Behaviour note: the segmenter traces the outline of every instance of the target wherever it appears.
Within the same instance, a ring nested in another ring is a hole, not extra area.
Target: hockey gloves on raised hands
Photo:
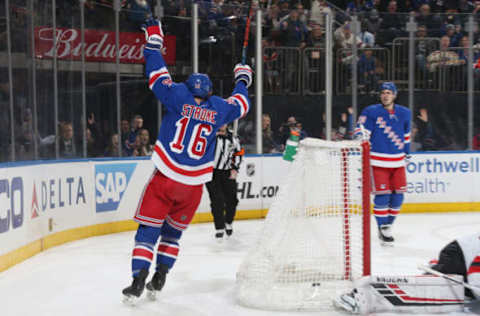
[[[164,34],[162,28],[160,21],[153,18],[149,18],[141,27],[145,34],[147,42],[145,48],[147,49],[156,50],[160,51],[163,47]]]
[[[252,80],[252,71],[251,67],[245,64],[245,65],[238,63],[234,68],[234,80],[236,85],[239,81],[244,81],[247,88],[251,86]]]

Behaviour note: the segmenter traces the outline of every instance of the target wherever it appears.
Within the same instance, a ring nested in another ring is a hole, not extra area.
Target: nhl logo
[[[201,87],[201,81],[200,80],[196,80],[194,87],[195,85],[195,89],[200,89]]]
[[[181,218],[182,221],[184,221],[188,218],[187,217],[186,215],[182,215]]]
[[[252,177],[255,173],[255,164],[253,163],[249,163],[248,165],[247,163],[246,170],[247,176]]]

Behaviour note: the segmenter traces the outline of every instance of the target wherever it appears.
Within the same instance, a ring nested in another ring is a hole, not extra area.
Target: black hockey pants
[[[233,222],[238,202],[237,195],[237,183],[235,179],[230,179],[230,170],[222,170],[214,169],[212,181],[205,184],[207,188],[211,202],[211,211],[214,218],[215,229],[225,229],[225,223],[230,224]]]

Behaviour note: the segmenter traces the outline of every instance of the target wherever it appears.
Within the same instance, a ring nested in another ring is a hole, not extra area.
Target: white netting
[[[301,142],[297,154],[277,197],[271,206],[258,240],[241,265],[237,273],[236,296],[241,304],[258,308],[288,310],[296,309],[315,310],[328,308],[333,297],[351,285],[351,280],[361,276],[363,272],[363,245],[362,176],[362,148],[359,142],[330,142],[308,138]]]

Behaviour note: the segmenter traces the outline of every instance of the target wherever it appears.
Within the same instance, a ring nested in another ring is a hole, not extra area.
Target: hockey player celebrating
[[[146,66],[146,74],[149,81],[149,87],[167,110],[167,114],[164,116],[151,159],[156,167],[142,194],[134,218],[140,225],[135,236],[135,244],[132,255],[132,284],[123,290],[126,302],[133,303],[139,298],[146,287],[150,298],[155,299],[155,291],[160,291],[164,285],[167,274],[174,264],[179,252],[179,240],[183,232],[189,225],[200,202],[204,183],[210,181],[212,177],[216,131],[223,125],[245,116],[250,108],[247,88],[252,84],[252,69],[247,65],[236,65],[234,69],[235,86],[232,96],[226,100],[212,95],[212,84],[207,74],[193,73],[185,83],[173,83],[161,53],[164,37],[160,20],[149,19],[143,27],[147,41],[144,51]],[[155,252],[154,248],[160,238],[156,251],[156,271],[151,280],[145,284]]]
[[[410,153],[410,142],[411,112],[408,108],[394,103],[397,93],[396,85],[392,82],[384,82],[380,88],[380,94],[381,104],[371,105],[364,109],[358,120],[358,125],[355,131],[355,137],[369,140],[371,144],[371,151],[370,158],[373,175],[373,182],[372,187],[374,196],[374,215],[377,221],[379,236],[382,245],[392,245],[394,240],[391,230],[392,225],[400,210],[406,189],[406,176],[405,165]]]
[[[445,246],[440,252],[438,262],[430,269],[426,268],[431,274],[416,276],[366,276],[355,282],[355,288],[349,293],[340,296],[333,301],[334,305],[339,308],[355,314],[364,314],[380,312],[427,313],[443,313],[464,311],[466,303],[480,300],[480,232],[458,238]]]

